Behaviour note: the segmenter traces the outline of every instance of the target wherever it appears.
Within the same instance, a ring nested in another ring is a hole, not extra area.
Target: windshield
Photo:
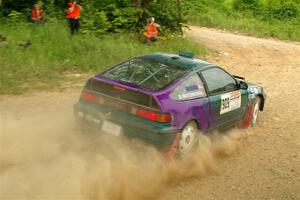
[[[137,85],[143,88],[154,90],[158,90],[163,88],[173,81],[177,79],[187,72],[185,70],[170,64],[160,62],[156,61],[148,60],[137,58],[135,58],[119,65],[103,73],[102,76],[115,80],[119,80]]]

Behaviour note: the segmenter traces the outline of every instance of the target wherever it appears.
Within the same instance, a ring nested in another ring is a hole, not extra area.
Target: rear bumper
[[[176,138],[177,133],[181,130],[173,130],[171,123],[164,124],[140,118],[133,115],[108,108],[104,106],[94,105],[88,104],[83,102],[79,102],[74,105],[74,114],[77,122],[85,126],[90,129],[100,132],[102,127],[103,121],[107,120],[121,126],[124,134],[128,137],[132,138],[132,137],[141,139],[154,145],[160,149],[165,149],[171,146]]]

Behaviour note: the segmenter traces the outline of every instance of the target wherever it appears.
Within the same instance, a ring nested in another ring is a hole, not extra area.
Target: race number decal
[[[221,116],[223,114],[239,108],[240,108],[241,104],[241,94],[239,89],[238,91],[236,91],[228,93],[221,95],[221,105],[220,112]]]

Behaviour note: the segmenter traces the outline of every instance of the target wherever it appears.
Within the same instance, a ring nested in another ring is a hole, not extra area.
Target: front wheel
[[[182,155],[189,153],[196,145],[198,140],[198,129],[196,124],[194,123],[196,122],[189,122],[182,130],[182,131],[180,134],[180,136],[178,148],[178,152],[181,156]]]
[[[260,102],[260,98],[258,97],[257,96],[253,105],[253,111],[252,115],[251,126],[254,127],[256,125],[258,116],[259,114]]]

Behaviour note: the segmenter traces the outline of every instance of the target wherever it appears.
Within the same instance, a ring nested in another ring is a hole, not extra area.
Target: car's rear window
[[[154,90],[159,90],[165,87],[173,81],[177,79],[187,72],[186,71],[174,65],[169,64],[156,61],[149,60],[138,58],[130,60],[119,65],[103,73],[102,76],[115,80],[119,80],[137,85],[143,88]]]

